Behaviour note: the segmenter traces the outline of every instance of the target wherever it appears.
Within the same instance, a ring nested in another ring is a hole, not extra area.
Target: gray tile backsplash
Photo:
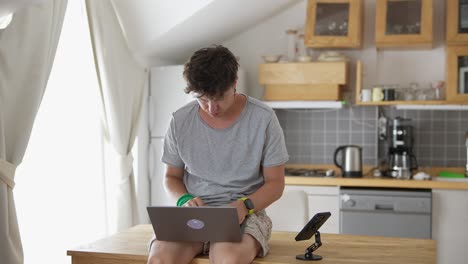
[[[409,123],[414,127],[414,151],[417,159],[420,166],[438,166],[447,167],[456,166],[461,167],[466,164],[466,149],[464,143],[464,136],[466,131],[468,131],[468,111],[434,110],[397,110],[392,107],[383,107],[381,108],[387,117],[394,118],[398,116],[412,119]],[[378,152],[382,154],[387,147],[387,142],[380,142]]]
[[[336,110],[276,110],[277,115],[285,134],[285,138],[290,157],[289,163],[318,164],[333,164],[333,154],[336,148],[341,145],[359,145],[363,147],[363,162],[366,164],[377,164],[377,158],[376,154],[377,146],[377,133],[376,129],[377,111],[377,107],[345,107],[347,108]]]
[[[392,119],[399,116],[411,119],[410,123],[414,128],[414,152],[420,166],[464,166],[466,162],[466,152],[464,144],[465,131],[468,131],[468,111],[412,110],[397,110],[393,107],[347,107],[336,110],[316,110],[312,109],[304,110],[275,110],[285,134],[286,143],[290,156],[289,163],[314,164],[333,164],[333,152],[339,145],[359,145],[363,147],[363,164],[368,165],[377,165],[379,160],[386,160],[388,143],[377,139],[377,126],[378,112],[380,111],[388,117]]]

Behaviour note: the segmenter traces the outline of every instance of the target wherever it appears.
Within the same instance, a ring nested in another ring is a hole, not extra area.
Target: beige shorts
[[[247,217],[244,223],[245,225],[244,233],[249,234],[257,240],[260,244],[262,248],[261,252],[257,256],[262,257],[266,256],[269,251],[269,247],[268,242],[270,240],[272,229],[272,222],[270,218],[266,213],[264,209]]]
[[[269,247],[268,242],[271,236],[272,228],[272,221],[266,213],[264,209],[251,215],[246,218],[242,225],[243,233],[251,235],[254,239],[258,241],[261,246],[262,250],[258,254],[259,257],[263,257],[267,255],[269,251]],[[204,242],[202,254],[207,255],[209,254],[210,242]],[[148,245],[148,249],[150,249],[152,244],[157,238],[153,237]]]
[[[262,249],[257,256],[262,257],[267,255],[269,251],[269,247],[268,242],[271,236],[272,228],[272,221],[266,213],[264,209],[251,215],[246,218],[241,226],[243,233],[251,235],[254,239],[258,241]],[[205,242],[203,246],[203,255],[209,255],[210,242]]]

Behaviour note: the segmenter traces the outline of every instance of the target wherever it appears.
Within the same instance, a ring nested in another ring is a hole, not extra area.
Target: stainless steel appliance
[[[407,123],[411,120],[398,117],[393,120],[390,131],[391,131],[391,135],[389,145],[389,167],[388,176],[405,179],[410,179],[413,170],[418,168],[416,157],[413,153],[413,127]]]
[[[340,233],[347,234],[383,236],[417,238],[431,238],[431,222],[432,194],[430,190],[416,190],[404,191],[389,189],[346,188],[340,189]]]
[[[314,169],[308,168],[286,168],[285,171],[285,175],[290,176],[311,177],[334,177],[334,171],[330,169],[312,168]]]
[[[334,155],[334,163],[337,167],[341,169],[343,177],[362,177],[362,149],[360,146],[350,145],[344,145],[346,146],[341,146],[336,149]],[[340,153],[342,153],[341,158],[341,163],[338,162],[337,158]]]

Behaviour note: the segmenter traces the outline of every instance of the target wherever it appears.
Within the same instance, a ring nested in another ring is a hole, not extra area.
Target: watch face
[[[252,210],[250,209],[254,209],[254,205],[252,201],[250,199],[246,199],[245,201],[244,199],[244,203],[247,209]]]

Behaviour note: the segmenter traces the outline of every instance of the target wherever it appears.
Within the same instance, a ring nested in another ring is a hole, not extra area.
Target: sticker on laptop
[[[188,226],[193,229],[198,229],[198,230],[203,228],[205,226],[204,222],[198,219],[191,219],[187,221],[187,226]]]

